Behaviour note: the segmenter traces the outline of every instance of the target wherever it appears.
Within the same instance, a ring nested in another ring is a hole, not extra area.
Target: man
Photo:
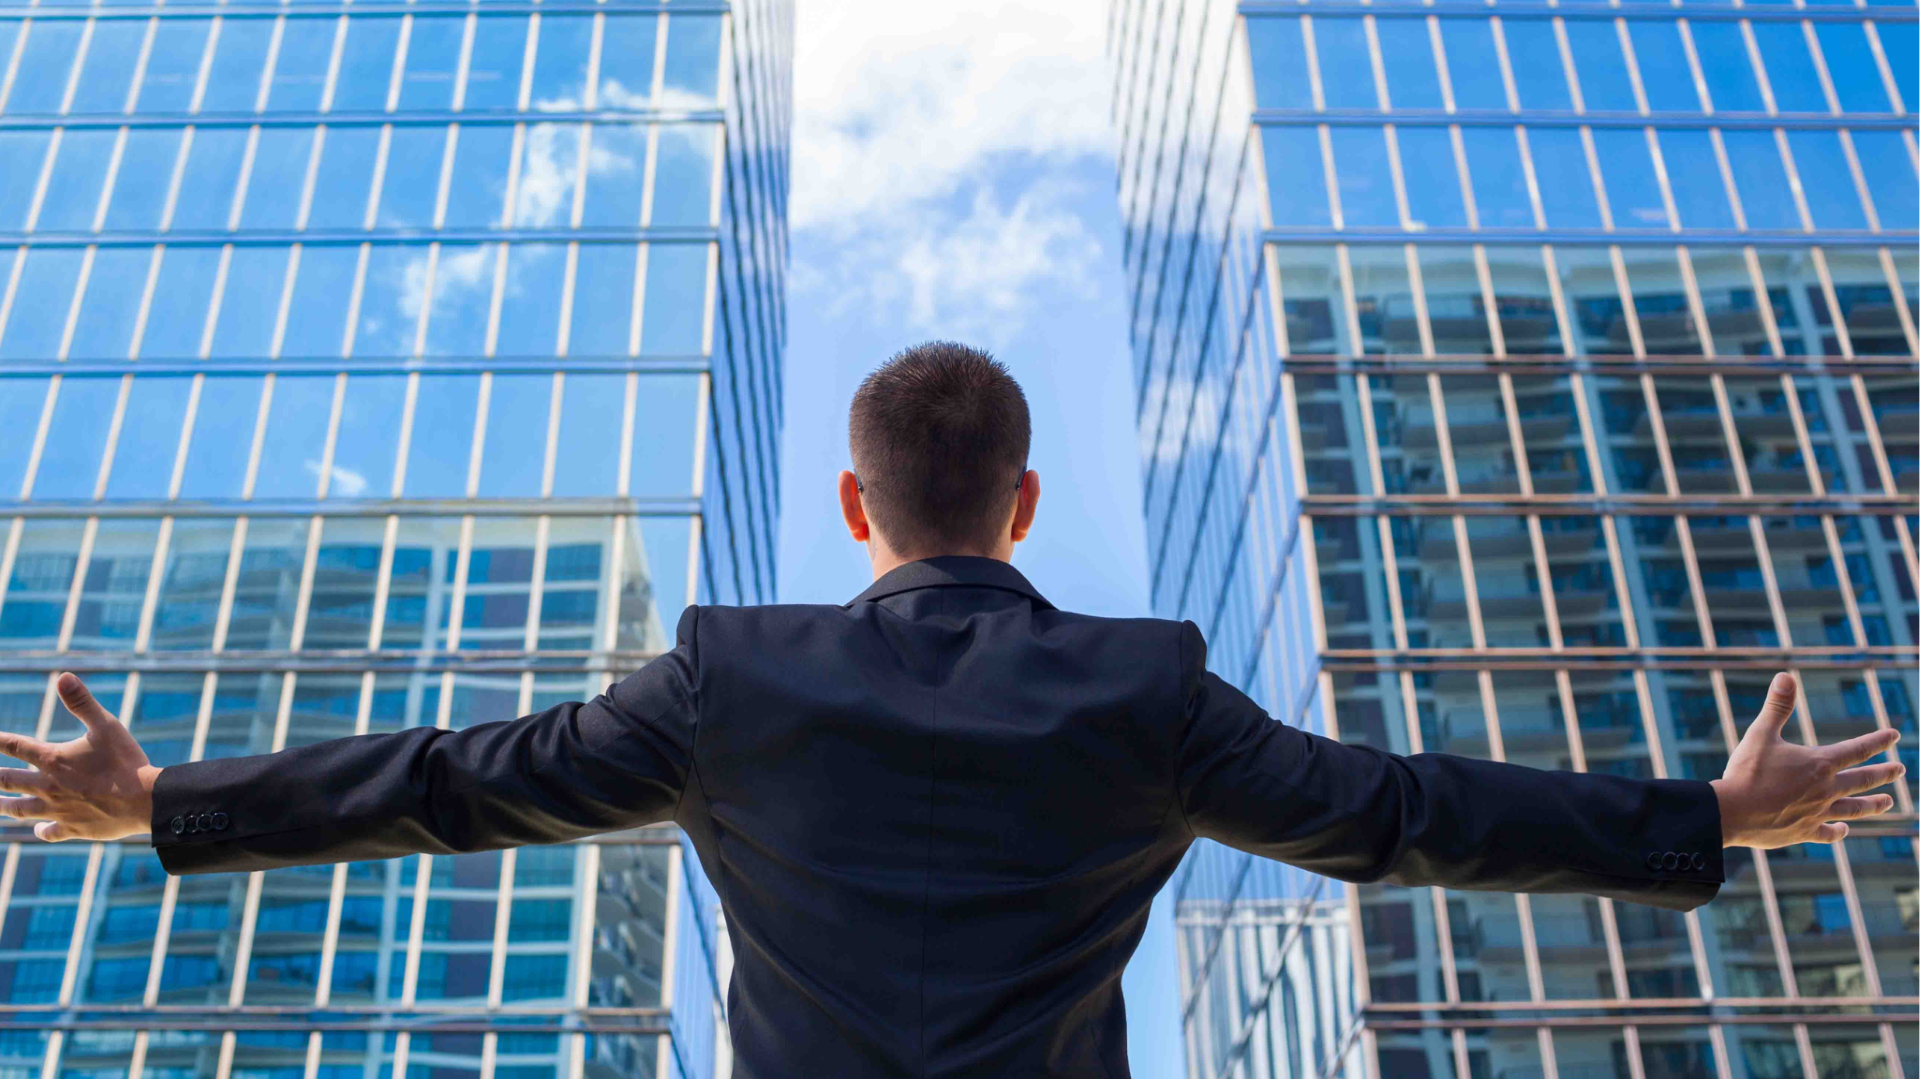
[[[335,741],[263,756],[153,768],[128,732],[68,674],[58,689],[87,734],[62,746],[0,735],[0,748],[35,768],[0,771],[4,815],[38,819],[42,839],[111,839],[147,832],[170,873],[217,872],[549,843],[672,819],[689,834],[723,902],[737,958],[728,1001],[739,1076],[1126,1076],[1121,973],[1144,928],[1150,900],[1199,836],[1349,881],[1597,895],[1685,910],[1710,900],[1722,881],[1722,846],[1838,841],[1849,820],[1888,810],[1887,795],[1861,795],[1900,776],[1898,763],[1861,765],[1895,743],[1891,730],[1820,748],[1783,741],[1796,683],[1782,674],[1721,779],[1710,783],[1547,772],[1433,753],[1404,758],[1307,735],[1276,721],[1205,667],[1205,643],[1191,622],[1099,619],[1055,610],[1008,561],[1035,519],[1040,477],[1025,467],[1031,431],[1023,392],[997,362],[960,345],[928,344],[899,354],[859,387],[849,418],[853,471],[839,475],[845,525],[873,560],[874,584],[846,606],[690,607],[680,619],[676,648],[591,701],[460,731],[422,729]]]

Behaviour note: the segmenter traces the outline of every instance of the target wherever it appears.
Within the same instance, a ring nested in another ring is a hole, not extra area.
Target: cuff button
[[[1707,867],[1707,860],[1703,853],[1696,852],[1691,855],[1691,868],[1695,871],[1704,871]]]
[[[177,816],[171,820],[171,831],[176,835],[180,835],[184,833],[186,829],[186,822],[184,817]]]
[[[1675,852],[1670,851],[1663,853],[1663,868],[1667,870],[1674,870],[1680,868],[1682,864],[1683,856]]]
[[[1653,870],[1659,870],[1662,865],[1662,856],[1660,852],[1649,852],[1646,858],[1646,864],[1648,869]]]
[[[217,831],[224,830],[229,826],[229,816],[223,812],[215,812],[211,818],[213,829]]]

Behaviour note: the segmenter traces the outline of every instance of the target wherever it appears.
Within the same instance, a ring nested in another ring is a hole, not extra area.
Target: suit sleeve
[[[1711,785],[1702,781],[1638,780],[1606,775],[1538,770],[1510,764],[1436,753],[1401,756],[1308,734],[1272,719],[1245,695],[1204,669],[1205,646],[1196,627],[1185,625],[1182,650],[1187,692],[1178,794],[1194,835],[1350,882],[1538,893],[1584,893],[1685,911],[1712,900],[1724,878],[1718,802]]]
[[[212,760],[169,767],[161,772],[154,789],[153,844],[167,872],[177,874],[246,871],[288,866],[390,858],[413,853],[451,854],[561,841],[673,819],[690,765],[697,715],[696,608],[688,608],[679,623],[677,647],[590,701],[566,703],[513,721],[488,723],[456,731],[431,728],[339,739],[260,756]]]

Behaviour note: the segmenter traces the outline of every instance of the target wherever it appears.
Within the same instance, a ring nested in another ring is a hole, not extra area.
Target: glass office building
[[[1716,777],[1777,668],[1795,672],[1804,694],[1787,736],[1821,743],[1895,726],[1916,775],[1916,493],[1920,472],[1915,112],[1920,110],[1915,7],[1898,5],[1123,0],[1108,25],[1155,613],[1195,620],[1212,641],[1211,664],[1286,721],[1353,743],[1639,777]],[[1206,846],[1175,876],[1188,1070],[1193,1077],[1428,1079],[1895,1079],[1917,1075],[1915,790],[1901,785],[1892,815],[1857,827],[1843,845],[1728,852],[1728,883],[1714,902],[1688,915],[1576,896],[1516,896],[1335,882]],[[1352,945],[1344,957],[1315,946],[1326,903],[1342,912]]]
[[[59,739],[77,731],[51,691],[55,671],[80,670],[161,764],[261,752],[348,734],[501,720],[595,693],[669,644],[685,603],[770,600],[780,411],[791,11],[781,0],[377,2],[35,5],[0,10],[0,727]],[[7,1079],[555,1079],[704,1076],[725,1065],[717,904],[691,853],[671,828],[515,851],[170,880],[144,843],[45,845],[12,828],[0,864],[0,1077]]]

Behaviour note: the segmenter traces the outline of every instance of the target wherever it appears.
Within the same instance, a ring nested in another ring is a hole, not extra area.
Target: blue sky
[[[1104,56],[1105,4],[1094,0],[1055,0],[1051,3],[981,2],[965,9],[856,0],[801,0],[797,29],[786,397],[779,597],[784,602],[845,602],[871,579],[865,555],[840,525],[833,482],[847,462],[845,412],[858,380],[892,353],[915,342],[945,337],[987,348],[1010,367],[1028,395],[1035,428],[1030,464],[1042,475],[1043,495],[1034,532],[1014,561],[1056,605],[1114,616],[1147,613],[1144,546],[1108,101],[1109,74]],[[1143,1079],[1180,1075],[1177,975],[1167,912],[1159,909],[1126,980],[1134,1072]]]

